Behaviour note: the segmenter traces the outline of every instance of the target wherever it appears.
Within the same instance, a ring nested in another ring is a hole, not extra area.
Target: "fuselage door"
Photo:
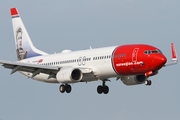
[[[139,48],[135,48],[132,53],[132,61],[135,62],[137,61],[137,56]]]

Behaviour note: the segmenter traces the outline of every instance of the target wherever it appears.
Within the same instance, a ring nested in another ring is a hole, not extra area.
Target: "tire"
[[[149,87],[152,83],[151,80],[149,80],[148,83]]]
[[[66,85],[66,92],[69,93],[71,92],[71,86],[70,85]]]
[[[97,88],[97,92],[100,94],[104,93],[103,92],[103,88],[100,84]]]
[[[147,79],[145,82],[146,87],[148,85],[149,81]]]
[[[104,94],[108,94],[109,90],[109,87],[108,86],[104,86],[103,88],[104,92]]]
[[[62,94],[63,93],[65,92],[65,85],[60,85],[59,90]]]

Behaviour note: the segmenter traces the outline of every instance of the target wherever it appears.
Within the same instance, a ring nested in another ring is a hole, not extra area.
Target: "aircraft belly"
[[[49,78],[48,80],[49,75],[41,73],[39,74],[32,78],[32,79],[43,82],[52,83],[60,83],[55,79],[57,78]],[[32,74],[33,73],[19,71],[20,73],[24,75],[28,78],[31,78]]]

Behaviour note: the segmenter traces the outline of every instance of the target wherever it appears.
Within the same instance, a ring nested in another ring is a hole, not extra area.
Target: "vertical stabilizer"
[[[28,34],[24,25],[16,8],[11,8],[11,12],[13,28],[14,35],[16,48],[17,55],[17,59],[20,60],[32,57],[46,55],[48,54],[35,48]]]

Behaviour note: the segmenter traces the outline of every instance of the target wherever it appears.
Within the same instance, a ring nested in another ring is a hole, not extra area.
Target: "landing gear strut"
[[[103,80],[102,87],[100,84],[97,88],[97,92],[100,94],[105,93],[103,94],[108,94],[109,90],[109,87],[105,85],[105,80]]]
[[[146,87],[148,85],[149,87],[152,83],[151,80],[146,80],[145,83]]]
[[[71,86],[67,84],[64,85],[63,83],[61,86],[60,84],[59,90],[62,94],[63,93],[66,91],[68,93],[72,92],[71,91]]]

